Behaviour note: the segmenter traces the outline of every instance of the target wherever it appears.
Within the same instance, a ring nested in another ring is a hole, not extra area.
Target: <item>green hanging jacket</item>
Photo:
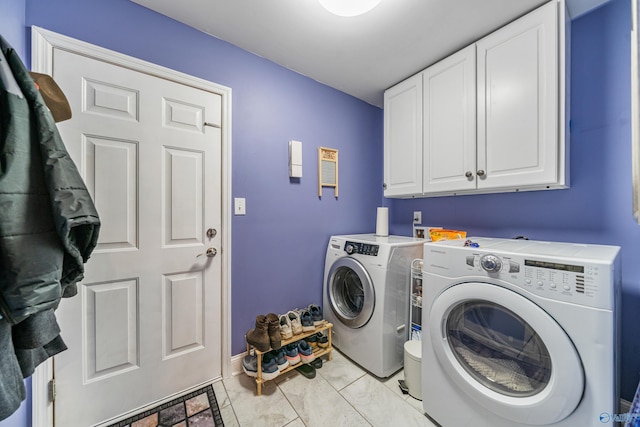
[[[0,80],[0,315],[12,324],[17,324],[33,314],[56,308],[61,298],[76,295],[76,282],[83,278],[84,264],[97,244],[100,221],[92,199],[75,165],[67,153],[52,116],[24,65],[14,50],[0,36],[0,47],[19,89],[7,87],[7,78]]]

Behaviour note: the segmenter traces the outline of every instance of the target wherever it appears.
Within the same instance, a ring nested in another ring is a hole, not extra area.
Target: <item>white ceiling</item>
[[[373,105],[382,107],[384,90],[549,0],[383,0],[377,8],[360,17],[342,18],[325,11],[316,0],[130,0],[139,4],[346,93]],[[577,16],[608,0],[569,0],[570,16]]]

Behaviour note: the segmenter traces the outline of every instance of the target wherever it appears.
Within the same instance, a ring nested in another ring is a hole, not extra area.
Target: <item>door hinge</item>
[[[48,386],[48,391],[50,403],[55,401],[56,394],[55,383],[55,379],[53,379],[49,381]]]

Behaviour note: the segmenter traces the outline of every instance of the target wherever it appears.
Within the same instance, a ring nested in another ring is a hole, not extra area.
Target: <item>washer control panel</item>
[[[372,244],[359,242],[354,242],[348,241],[345,243],[344,250],[348,255],[358,254],[376,256],[378,255],[379,245]]]

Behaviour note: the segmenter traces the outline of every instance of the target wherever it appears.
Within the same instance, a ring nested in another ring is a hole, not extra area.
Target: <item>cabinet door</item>
[[[387,90],[384,96],[384,197],[417,195],[422,193],[422,74],[418,74]]]
[[[556,2],[551,2],[477,42],[478,80],[478,135],[478,189],[488,189],[502,187],[513,187],[556,183],[558,175],[558,74],[557,11]]]
[[[423,151],[423,189],[425,193],[471,190],[476,188],[476,60],[475,45],[471,45],[428,68],[423,73],[424,96],[423,109],[423,136],[424,140]]]

